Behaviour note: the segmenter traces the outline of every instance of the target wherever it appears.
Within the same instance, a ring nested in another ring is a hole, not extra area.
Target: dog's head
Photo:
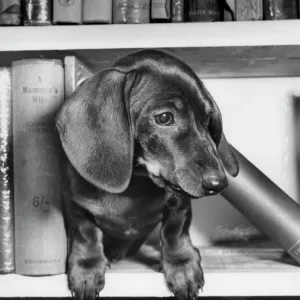
[[[117,193],[124,191],[128,185],[136,162],[145,166],[152,180],[161,187],[166,186],[176,192],[184,193],[194,197],[214,194],[222,191],[227,185],[225,170],[232,176],[238,175],[238,163],[223,133],[221,115],[217,105],[201,81],[186,64],[172,56],[163,52],[154,50],[143,50],[121,58],[111,68],[98,73],[81,84],[73,94],[64,104],[57,118],[57,126],[63,147],[70,161],[81,176],[98,187],[110,192]]]

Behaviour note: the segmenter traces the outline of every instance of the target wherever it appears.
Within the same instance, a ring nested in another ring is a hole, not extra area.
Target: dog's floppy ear
[[[69,160],[82,177],[99,188],[109,192],[116,193],[124,191],[127,187],[131,178],[133,155],[133,138],[129,113],[127,106],[130,91],[135,79],[135,74],[131,73],[125,74],[115,69],[108,69],[96,74],[82,83],[64,104],[57,117],[56,123],[63,148]]]
[[[216,103],[211,99],[212,105],[212,111],[210,115],[208,130],[217,147],[218,153],[223,165],[228,173],[234,177],[238,175],[239,169],[239,165],[237,160],[232,150],[231,145],[227,141],[223,131],[222,121],[222,117],[219,109]]]

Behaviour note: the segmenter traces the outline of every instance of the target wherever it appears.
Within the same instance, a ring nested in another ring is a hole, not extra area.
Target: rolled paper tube
[[[260,230],[272,239],[275,243],[286,251],[300,264],[300,206],[273,182],[238,151],[233,148],[239,163],[240,169],[239,174],[235,177],[228,176],[229,186],[222,193],[223,196]]]

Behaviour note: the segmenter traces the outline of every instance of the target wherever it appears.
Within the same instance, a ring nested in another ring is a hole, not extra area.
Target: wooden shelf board
[[[0,51],[53,50],[88,49],[114,49],[178,47],[221,47],[279,45],[300,45],[300,39],[299,30],[300,20],[285,20],[283,21],[263,21],[241,22],[192,23],[148,24],[105,25],[57,26],[31,26],[9,27],[0,27]]]
[[[246,46],[232,47],[183,48],[172,48],[166,47],[161,49],[180,58],[192,67],[201,78],[255,77],[294,76],[300,76],[300,45],[291,45],[287,46],[262,46],[250,47]],[[0,52],[0,66],[11,66],[12,61],[23,59],[38,58],[52,59],[55,58],[63,60],[66,55],[74,55],[86,64],[94,71],[96,71],[107,68],[116,60],[120,57],[138,49],[136,48],[131,49],[73,50],[64,50],[22,51],[8,51]]]
[[[230,296],[300,296],[300,267],[280,249],[272,248],[224,248],[208,248],[200,248],[202,255],[202,263],[206,281],[202,295],[219,297]],[[141,256],[136,260],[125,260],[113,265],[111,269],[107,270],[105,288],[100,294],[104,297],[168,297],[172,295],[166,286],[163,274],[158,271],[159,257],[155,250],[148,249],[143,261]],[[67,279],[65,274],[50,276],[32,277],[13,274],[0,276],[0,297],[70,297],[70,293],[67,287]]]

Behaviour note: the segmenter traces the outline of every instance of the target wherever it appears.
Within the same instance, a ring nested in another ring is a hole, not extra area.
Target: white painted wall
[[[235,146],[239,151],[262,171],[292,198],[299,202],[297,182],[295,124],[294,95],[300,95],[300,77],[291,77],[289,78],[249,78],[211,79],[203,80],[209,90],[219,106],[223,117],[224,131],[229,142]],[[191,231],[192,239],[195,245],[204,245],[209,244],[219,231],[220,226],[225,228],[234,229],[237,225],[248,224],[244,217],[221,196],[212,196],[193,201],[193,221]]]

